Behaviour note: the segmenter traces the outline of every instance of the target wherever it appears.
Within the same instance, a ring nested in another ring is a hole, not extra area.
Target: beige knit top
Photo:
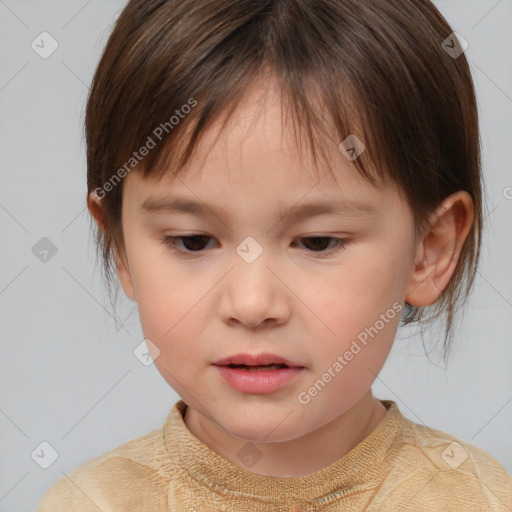
[[[192,512],[223,511],[227,512],[358,511],[468,512],[487,511],[512,511],[512,479],[505,469],[488,453],[440,431],[414,423],[402,415],[394,401],[381,400],[388,412],[372,433],[344,456],[321,470],[303,477],[275,477],[259,475],[229,462],[204,444],[189,431],[183,419],[186,404],[180,399],[172,408],[163,427],[132,440],[76,468],[53,485],[40,502],[37,512],[160,512],[167,511]]]

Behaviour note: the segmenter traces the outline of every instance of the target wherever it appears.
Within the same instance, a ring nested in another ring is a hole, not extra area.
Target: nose
[[[290,291],[284,283],[282,278],[269,260],[262,255],[256,261],[249,263],[242,260],[235,262],[234,267],[227,275],[221,285],[221,297],[218,310],[221,319],[226,323],[231,324],[238,323],[253,329],[260,327],[265,327],[269,325],[279,325],[288,321],[291,312],[290,303]]]

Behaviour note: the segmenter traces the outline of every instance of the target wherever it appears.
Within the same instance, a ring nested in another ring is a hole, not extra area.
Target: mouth
[[[299,379],[305,370],[303,366],[290,366],[285,363],[254,364],[232,363],[228,363],[221,365],[215,364],[221,379],[232,388],[242,393],[263,395],[277,392],[284,387]]]
[[[246,370],[251,371],[263,371],[276,370],[280,369],[289,368],[286,364],[280,364],[258,365],[232,364],[229,364],[227,365],[222,365],[229,368]]]
[[[250,371],[275,370],[287,368],[303,368],[305,367],[290,360],[275,354],[268,353],[252,354],[241,353],[220,359],[212,363],[216,366],[222,366],[230,368],[248,370]]]

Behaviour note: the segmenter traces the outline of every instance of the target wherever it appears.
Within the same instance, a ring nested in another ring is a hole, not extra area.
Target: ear
[[[129,269],[129,265],[124,250],[118,251],[117,247],[113,246],[112,251],[118,275],[124,291],[128,298],[134,301],[136,301],[132,278]],[[107,225],[106,218],[100,196],[96,195],[93,191],[87,199],[87,205],[91,214],[97,223],[99,228],[103,233],[107,233]]]
[[[412,272],[406,292],[405,299],[411,306],[424,307],[434,303],[448,284],[456,268],[463,244],[473,224],[474,218],[474,210],[472,198],[467,191],[458,191],[444,200],[429,217],[430,230],[418,243],[415,255],[415,266]]]

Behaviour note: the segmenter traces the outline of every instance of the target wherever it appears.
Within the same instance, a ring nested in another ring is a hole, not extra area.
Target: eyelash
[[[177,247],[176,242],[197,237],[204,237],[211,240],[212,237],[202,234],[195,234],[191,235],[167,236],[161,242],[174,252],[185,255],[199,254],[203,251],[194,251],[184,250]],[[321,254],[329,254],[330,252],[339,251],[343,249],[350,244],[350,240],[332,237],[322,236],[301,237],[299,240],[320,239],[337,240],[337,247],[327,251],[312,251],[310,252]]]

